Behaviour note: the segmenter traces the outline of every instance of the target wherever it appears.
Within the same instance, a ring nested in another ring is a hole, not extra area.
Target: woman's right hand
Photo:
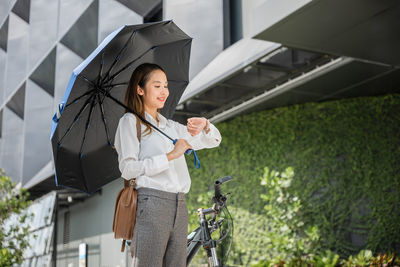
[[[174,148],[171,152],[167,153],[167,157],[169,161],[180,157],[181,156],[185,153],[187,149],[191,149],[193,147],[184,139],[178,139],[178,140],[175,144]]]

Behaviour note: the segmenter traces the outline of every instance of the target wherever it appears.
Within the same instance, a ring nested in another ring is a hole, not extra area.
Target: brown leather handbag
[[[125,242],[132,239],[133,231],[135,225],[137,202],[137,191],[135,188],[136,177],[129,180],[124,179],[124,187],[119,193],[116,199],[115,206],[114,217],[112,229],[114,233],[114,239],[122,238],[121,252],[124,252],[125,248]],[[140,143],[141,131],[140,122],[137,117],[137,135]]]

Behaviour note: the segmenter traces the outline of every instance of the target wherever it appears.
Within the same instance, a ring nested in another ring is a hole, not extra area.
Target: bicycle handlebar
[[[214,182],[214,193],[213,202],[215,203],[214,207],[218,213],[220,206],[225,206],[226,196],[222,195],[221,192],[220,186],[224,183],[225,183],[233,179],[232,176],[226,176],[219,179]]]
[[[215,190],[214,196],[217,201],[221,196],[221,193],[220,186],[224,183],[233,179],[231,176],[226,176],[224,177],[219,179],[215,181],[214,186],[214,192]]]
[[[226,195],[222,194],[221,189],[221,185],[233,179],[231,176],[226,176],[219,179],[214,182],[214,193],[213,200],[214,204],[213,207],[205,209],[201,208],[197,210],[200,220],[200,227],[196,229],[202,229],[197,232],[201,235],[201,239],[196,240],[197,244],[202,243],[204,248],[207,250],[207,254],[210,261],[211,254],[214,262],[214,266],[220,266],[216,253],[217,244],[223,240],[231,233],[232,237],[228,250],[229,253],[233,238],[233,220],[226,206],[226,202],[228,193]],[[218,229],[220,229],[220,236],[218,240],[212,240],[211,233]],[[224,232],[222,230],[222,223],[226,218],[228,222],[228,230]],[[227,217],[220,220],[216,221],[217,216],[222,210]],[[212,214],[212,218],[209,220],[205,219],[207,214]],[[189,242],[192,242],[192,238]]]

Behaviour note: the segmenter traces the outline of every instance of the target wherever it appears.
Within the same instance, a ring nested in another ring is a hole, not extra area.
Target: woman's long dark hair
[[[125,105],[129,107],[143,118],[145,118],[145,114],[144,105],[143,101],[142,96],[137,93],[137,84],[146,92],[145,86],[150,78],[151,73],[156,70],[160,70],[165,72],[159,65],[152,63],[143,63],[137,67],[133,72],[130,79],[126,92],[125,97]],[[140,121],[146,125],[145,132],[149,130],[148,134],[152,133],[152,128],[147,122]],[[125,112],[131,112],[127,109],[125,109]]]

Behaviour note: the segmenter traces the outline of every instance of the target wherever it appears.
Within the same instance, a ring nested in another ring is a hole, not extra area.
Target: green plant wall
[[[196,208],[210,206],[209,198],[213,180],[231,174],[235,179],[226,185],[225,191],[231,192],[229,203],[236,210],[241,210],[241,214],[237,214],[236,228],[242,231],[235,233],[233,250],[240,247],[241,251],[234,251],[233,255],[250,255],[252,250],[259,254],[263,236],[251,234],[258,229],[264,213],[264,203],[260,196],[266,188],[259,184],[265,167],[278,171],[282,171],[289,167],[293,168],[295,175],[293,184],[304,206],[304,222],[319,227],[322,247],[335,251],[344,258],[365,248],[370,249],[375,253],[389,251],[400,252],[400,94],[373,97],[365,97],[318,103],[310,103],[279,108],[239,116],[225,122],[215,124],[222,134],[222,142],[218,148],[197,151],[201,164],[201,169],[194,169],[192,156],[186,156],[192,181],[191,189],[187,197],[190,213],[190,231],[198,223]],[[258,218],[256,222],[250,222],[247,226],[243,216],[244,211],[254,215],[248,218]],[[245,242],[246,246],[237,245]],[[234,220],[236,214],[232,213]]]

